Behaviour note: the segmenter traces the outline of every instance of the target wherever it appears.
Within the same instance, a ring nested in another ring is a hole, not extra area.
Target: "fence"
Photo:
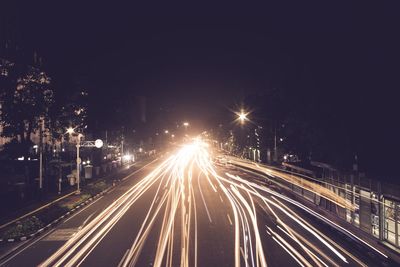
[[[314,192],[306,190],[296,185],[292,185],[292,190],[297,194],[332,213],[378,239],[396,247],[400,249],[400,186],[392,184],[380,182],[366,177],[358,172],[346,173],[342,173],[328,165],[313,163],[320,171],[304,169],[298,166],[290,164],[284,164],[284,171],[291,173],[295,173],[306,179],[316,182],[348,201],[355,209],[350,209],[341,207],[331,201],[316,196]]]

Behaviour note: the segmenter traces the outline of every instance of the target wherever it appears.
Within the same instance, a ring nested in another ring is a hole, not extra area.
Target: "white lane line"
[[[23,243],[21,246],[25,245],[23,244],[29,243],[29,244],[25,247],[22,249],[18,251],[14,254],[12,255],[4,261],[0,262],[0,266],[5,266],[7,262],[11,261],[13,259],[21,253],[23,252],[30,247],[43,239],[55,231],[55,229],[53,229],[43,235],[38,237],[38,239],[29,240]],[[15,248],[18,249],[19,249],[20,245],[19,247]],[[10,252],[13,253],[13,252],[14,251]],[[30,243],[29,242],[32,242]]]
[[[93,205],[93,204],[97,202],[105,196],[103,194],[102,196],[93,201],[83,209],[82,209],[74,214],[70,217],[66,219],[63,223],[67,222],[74,218],[75,217],[83,211],[85,210],[89,207]]]
[[[158,158],[156,158],[156,159],[150,162],[137,170],[123,178],[122,177],[122,181],[124,181],[137,173],[146,167],[155,162],[160,159]]]
[[[0,266],[2,266],[26,250],[52,233],[59,228],[55,228],[36,239],[32,240],[32,239],[25,242],[24,244],[30,242],[27,246],[18,251],[4,261],[0,262]],[[70,217],[63,221],[63,224],[67,222],[98,201],[103,198],[104,194],[102,196],[91,202],[86,206],[82,209],[77,212]],[[149,165],[153,163],[158,160],[160,159],[158,158],[149,163],[123,178],[122,180],[125,180],[137,173]],[[15,248],[19,250],[19,247]]]
[[[233,224],[231,219],[228,213],[227,215],[230,225],[234,225]]]
[[[6,261],[0,262],[0,266],[2,266],[32,246],[38,242],[43,240],[46,237],[53,233],[56,230],[61,228],[58,227],[53,229],[43,235],[39,236],[39,238],[37,239],[29,240],[24,243],[24,244],[29,243],[27,246],[18,251],[10,257],[5,260]],[[104,196],[102,196],[91,202],[86,206],[67,219],[63,221],[62,225],[63,224],[76,216],[91,206],[103,197]],[[19,249],[19,247],[15,248],[18,249]]]
[[[240,247],[240,251],[242,255],[243,259],[247,260],[246,259],[245,255],[242,248],[242,247]]]
[[[115,190],[117,188],[115,187],[113,188],[107,192],[109,194]]]
[[[94,214],[96,212],[94,212],[87,217],[87,218],[78,229],[81,230],[86,224]]]
[[[198,180],[198,184],[199,188],[198,186],[201,196],[202,200],[206,210],[210,223],[212,223],[212,220],[208,209],[203,195],[200,184],[199,179],[196,180]]]

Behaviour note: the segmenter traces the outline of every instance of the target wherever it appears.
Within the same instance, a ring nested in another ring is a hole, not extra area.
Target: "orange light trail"
[[[367,266],[363,261],[325,235],[302,218],[290,205],[302,210],[329,224],[334,223],[308,209],[297,202],[260,184],[230,173],[219,174],[209,152],[209,146],[200,140],[196,140],[192,143],[184,146],[167,158],[150,173],[133,186],[78,232],[52,255],[40,264],[40,266],[80,266],[89,255],[134,204],[146,194],[151,196],[151,201],[148,207],[143,207],[146,212],[133,241],[118,266],[135,266],[139,261],[144,246],[151,232],[158,227],[159,234],[154,255],[153,266],[198,266],[200,238],[198,232],[200,221],[198,209],[204,207],[208,218],[201,220],[211,223],[215,221],[208,209],[208,205],[213,205],[202,192],[207,189],[213,194],[220,194],[221,202],[228,203],[230,208],[226,217],[233,228],[231,239],[234,245],[230,255],[235,267],[245,266],[266,267],[268,260],[268,247],[261,241],[268,236],[301,266],[341,266],[350,259],[362,266]],[[335,198],[317,186],[301,181],[294,177],[271,170],[262,170],[272,175],[278,176],[305,188],[317,190],[323,196],[348,208],[348,203]],[[264,225],[257,210],[260,206],[264,215],[273,219],[276,223],[273,227]],[[242,165],[248,167],[248,163],[242,163]],[[162,223],[157,226],[157,221]]]

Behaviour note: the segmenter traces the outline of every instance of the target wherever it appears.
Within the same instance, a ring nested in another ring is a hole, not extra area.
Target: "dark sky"
[[[328,4],[320,2],[306,3],[298,1],[259,5],[236,5],[230,2],[212,3],[149,3],[145,5],[122,4],[111,1],[102,4],[97,1],[44,1],[12,4],[6,17],[17,16],[18,41],[28,49],[35,49],[45,58],[45,65],[56,81],[59,96],[68,95],[77,81],[90,92],[92,113],[104,122],[106,128],[118,122],[128,125],[133,118],[135,98],[139,96],[147,96],[149,112],[156,111],[167,114],[176,121],[188,120],[201,122],[205,127],[208,122],[222,120],[228,112],[228,107],[238,103],[249,94],[260,93],[276,88],[284,88],[306,106],[311,98],[326,108],[339,127],[341,119],[354,121],[354,127],[343,131],[360,131],[360,147],[371,142],[378,146],[389,146],[399,138],[394,131],[398,123],[398,100],[396,93],[399,87],[399,24],[398,8],[393,2],[382,1],[371,4],[349,1]]]
[[[94,109],[99,112],[105,108],[129,108],[129,101],[136,95],[146,95],[152,105],[173,106],[182,117],[204,116],[221,107],[229,105],[252,92],[262,92],[272,87],[293,85],[305,74],[311,85],[326,91],[337,91],[339,95],[348,92],[356,95],[386,82],[378,80],[392,75],[397,71],[384,65],[391,64],[398,46],[398,27],[395,8],[391,6],[364,6],[350,2],[332,5],[317,3],[310,4],[296,3],[266,4],[262,6],[236,5],[227,2],[219,4],[160,4],[152,3],[145,6],[113,3],[101,4],[95,1],[42,2],[25,1],[29,3],[17,4],[10,10],[17,15],[21,41],[25,47],[36,49],[44,57],[47,68],[60,84],[59,95],[68,94],[71,78],[80,81],[84,80],[92,96],[96,97]]]

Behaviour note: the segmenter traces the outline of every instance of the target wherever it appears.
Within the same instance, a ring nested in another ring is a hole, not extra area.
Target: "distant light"
[[[87,164],[90,164],[92,162],[89,160],[87,160]]]
[[[176,135],[172,134],[171,137],[174,138],[175,136]]]
[[[24,160],[24,156],[17,158],[17,160],[22,161]]]
[[[97,148],[101,148],[103,145],[103,141],[101,139],[97,139],[96,141],[95,139],[95,147]]]
[[[107,159],[106,155],[105,157],[104,155],[104,159]]]
[[[56,153],[56,149],[53,149],[53,152]]]
[[[34,145],[33,148],[36,149],[38,148],[38,145]]]
[[[188,122],[185,122],[184,121],[183,126],[188,127],[189,125],[189,123]]]
[[[165,130],[164,133],[167,134],[170,132],[167,130]]]
[[[248,113],[247,113],[242,110],[238,113],[236,113],[238,117],[238,121],[239,119],[240,123],[244,124],[243,123],[248,120],[248,116],[247,118]]]
[[[63,153],[65,150],[63,147],[62,149]]]
[[[124,155],[123,155],[122,159],[124,160],[122,161],[131,161],[132,157],[132,155],[128,154]]]
[[[74,128],[70,127],[68,128],[67,129],[67,133],[69,134],[73,134],[75,132]]]
[[[86,165],[86,161],[83,161],[82,164],[85,165]]]
[[[283,138],[280,138],[281,143],[283,140]]]
[[[139,152],[142,152],[144,150],[141,148],[139,148]]]

